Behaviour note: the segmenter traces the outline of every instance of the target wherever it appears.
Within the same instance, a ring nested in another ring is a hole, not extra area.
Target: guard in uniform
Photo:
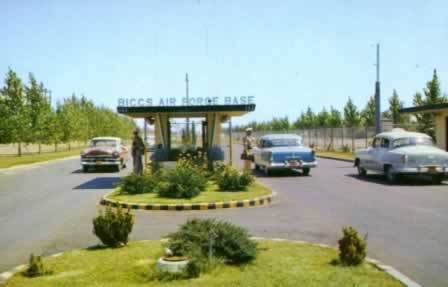
[[[135,131],[134,129],[134,137],[132,143],[132,147],[133,167],[133,172],[136,174],[142,174],[143,170],[143,166],[142,157],[144,153],[145,146],[142,139],[139,135],[139,132],[137,128]]]
[[[253,152],[253,148],[256,144],[256,140],[254,136],[252,136],[252,128],[247,128],[246,130],[246,134],[243,138],[243,153],[240,158],[244,160],[244,170],[246,171],[250,171],[251,169],[251,164],[254,159]]]

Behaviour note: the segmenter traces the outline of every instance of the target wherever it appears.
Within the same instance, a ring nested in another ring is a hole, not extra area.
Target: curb
[[[0,168],[0,173],[23,169],[27,168],[31,168],[31,167],[43,165],[55,162],[79,158],[79,155],[72,155],[74,156],[70,156],[44,161],[34,163],[26,164],[21,164],[6,168]]]
[[[324,156],[316,155],[316,157],[325,159],[336,160],[340,161],[353,163],[355,161],[353,160],[345,159],[334,157],[328,156]]]
[[[384,264],[379,260],[366,257],[366,262],[370,263],[382,271],[386,273],[403,284],[408,287],[421,287],[423,286],[414,281],[396,269],[391,266]],[[282,241],[294,243],[299,244],[307,244],[323,248],[336,249],[338,248],[325,244],[316,243],[305,241],[301,241],[276,238],[252,237],[253,240],[259,240]]]
[[[408,287],[423,287],[399,271],[392,267],[382,263],[378,260],[370,258],[366,258],[366,261],[386,273],[403,284]],[[304,241],[292,240],[277,238],[251,237],[251,239],[255,240],[259,240],[282,241],[294,243],[299,244],[307,244],[323,248],[337,249],[334,247],[326,244],[322,244]],[[26,269],[27,264],[23,264],[13,268],[9,271],[6,271],[0,274],[0,284],[4,283],[10,278],[17,273],[22,271]],[[45,257],[49,258],[54,257],[58,257],[64,254],[66,252],[59,252]],[[166,239],[160,239],[159,242],[166,242]],[[147,240],[138,240],[141,241],[149,241]]]
[[[172,204],[139,204],[135,203],[112,200],[107,198],[110,193],[103,196],[100,202],[101,205],[116,207],[120,206],[123,208],[140,210],[173,211],[205,210],[223,209],[230,208],[240,208],[249,207],[264,206],[269,204],[272,202],[272,198],[277,194],[274,192],[269,195],[264,196],[251,199],[235,201],[229,201],[196,203]]]

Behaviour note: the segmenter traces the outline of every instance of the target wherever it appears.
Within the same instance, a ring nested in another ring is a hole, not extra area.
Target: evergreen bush
[[[102,210],[100,211],[98,216],[93,219],[93,232],[100,240],[106,246],[115,248],[127,244],[129,236],[132,230],[134,222],[134,218],[129,210],[125,213],[123,212],[121,207],[118,207],[115,212],[112,207],[106,206],[104,214]]]
[[[210,259],[214,257],[221,259],[228,263],[235,264],[240,264],[249,262],[255,258],[257,253],[257,243],[249,238],[250,236],[246,229],[237,226],[223,221],[218,221],[214,219],[191,219],[181,226],[177,232],[168,235],[169,240],[168,245],[175,255],[182,256],[188,256],[192,253],[197,253],[198,249],[200,252],[200,257]]]
[[[194,166],[189,160],[184,160],[182,159],[177,162],[176,167],[168,172],[159,183],[157,189],[159,196],[163,197],[174,198],[192,198],[198,195],[206,189],[207,183],[207,179],[205,175],[202,170]]]
[[[227,165],[219,170],[216,174],[216,181],[220,191],[245,191],[249,185],[253,183],[254,179],[252,175],[248,172],[241,173],[236,169],[232,167]]]
[[[364,239],[361,238],[358,233],[353,227],[349,226],[343,228],[343,237],[338,241],[339,245],[339,256],[340,262],[344,265],[352,266],[361,264],[366,257],[366,253],[367,245]]]

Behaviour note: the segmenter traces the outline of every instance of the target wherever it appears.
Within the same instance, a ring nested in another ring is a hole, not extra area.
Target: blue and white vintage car
[[[430,176],[434,183],[440,183],[448,174],[448,152],[445,151],[435,146],[431,137],[423,133],[409,132],[402,129],[394,129],[390,132],[384,132],[375,136],[372,146],[366,149],[358,150],[355,153],[355,165],[358,170],[358,174],[362,176],[366,175],[367,171],[372,171],[378,173],[384,173],[388,181],[394,183],[399,175],[423,175]]]
[[[268,135],[265,135],[259,138],[257,146],[253,149],[255,168],[258,169],[263,169],[267,175],[273,170],[302,170],[303,175],[309,175],[310,169],[316,167],[317,163],[314,150],[308,147],[303,145],[303,141],[300,136],[293,134],[272,134]]]

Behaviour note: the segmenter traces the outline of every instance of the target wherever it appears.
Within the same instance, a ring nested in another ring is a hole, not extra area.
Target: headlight
[[[408,155],[407,154],[403,154],[402,156],[401,154],[401,163],[403,163],[404,164],[408,162]]]
[[[112,156],[115,157],[119,157],[119,153],[116,151],[114,152],[113,152]]]

